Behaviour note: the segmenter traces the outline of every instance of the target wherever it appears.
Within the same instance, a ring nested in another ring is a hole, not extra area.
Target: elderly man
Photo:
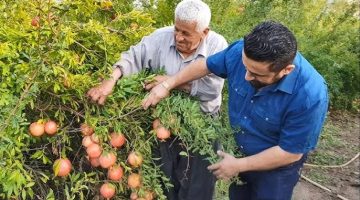
[[[112,91],[117,81],[120,77],[136,73],[144,69],[155,70],[159,68],[164,68],[167,75],[163,76],[157,76],[155,83],[148,84],[145,88],[149,89],[167,79],[169,75],[173,75],[188,65],[196,60],[205,58],[222,50],[227,47],[227,42],[221,35],[209,30],[209,26],[211,15],[209,7],[203,2],[199,0],[184,0],[177,5],[175,12],[175,25],[158,29],[150,35],[143,38],[141,42],[136,45],[131,47],[127,52],[122,53],[121,58],[115,65],[111,78],[102,82],[100,85],[89,90],[87,94],[91,100],[103,105],[107,97]],[[157,150],[160,157],[161,168],[168,177],[174,186],[166,194],[169,199],[207,200],[212,198],[215,182],[215,178],[206,168],[209,164],[202,156],[190,154],[190,164],[188,158],[179,155],[180,152],[184,150],[180,140],[173,138],[169,140],[161,143]],[[221,102],[221,92],[223,85],[223,79],[212,74],[210,74],[200,79],[180,85],[177,88],[194,96],[198,97],[202,111],[209,114],[216,114],[219,110]]]
[[[229,179],[239,175],[246,184],[242,185],[231,184],[229,191],[230,199],[243,200],[253,199],[260,200],[290,200],[295,184],[299,181],[300,170],[306,158],[307,153],[315,148],[328,109],[328,98],[327,87],[324,79],[314,68],[297,50],[297,43],[295,37],[286,27],[279,23],[271,21],[267,21],[256,26],[249,35],[231,45],[227,49],[208,58],[195,62],[174,76],[164,81],[163,85],[168,87],[157,86],[152,89],[150,94],[143,102],[144,108],[153,105],[168,95],[170,90],[178,85],[201,77],[212,72],[221,77],[228,79],[229,91],[229,115],[230,123],[236,133],[234,135],[240,151],[247,156],[238,158],[218,150],[218,155],[222,157],[221,161],[208,167],[218,179]]]

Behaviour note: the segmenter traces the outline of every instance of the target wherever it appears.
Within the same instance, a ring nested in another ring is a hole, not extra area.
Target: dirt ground
[[[360,200],[360,164],[360,159],[358,158],[346,166],[342,167],[328,168],[324,168],[309,166],[304,166],[303,172],[302,174],[306,177],[326,188],[327,189],[322,189],[319,187],[302,178],[294,189],[293,200],[328,200],[337,199]],[[340,147],[320,149],[319,151],[328,151],[332,155],[340,157],[345,161],[342,164],[346,163],[359,153],[360,129],[360,114],[333,112],[330,116],[331,123],[339,132],[338,136]],[[307,162],[310,163],[315,160],[311,160],[311,153],[309,159]]]

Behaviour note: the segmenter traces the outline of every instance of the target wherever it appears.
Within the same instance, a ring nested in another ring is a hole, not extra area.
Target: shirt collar
[[[274,91],[279,90],[285,92],[289,94],[292,94],[294,88],[296,83],[297,78],[300,72],[300,66],[298,66],[294,64],[295,66],[294,70],[289,74],[284,77],[277,85],[274,89]],[[294,60],[294,63],[298,63],[299,62],[295,62],[299,57],[298,58],[298,54]]]

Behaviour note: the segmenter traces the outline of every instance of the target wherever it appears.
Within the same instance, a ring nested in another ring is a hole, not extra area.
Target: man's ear
[[[204,37],[206,37],[210,30],[211,29],[207,28],[203,30]]]
[[[295,68],[295,65],[291,64],[289,65],[287,65],[282,71],[283,75],[287,75],[291,73]]]

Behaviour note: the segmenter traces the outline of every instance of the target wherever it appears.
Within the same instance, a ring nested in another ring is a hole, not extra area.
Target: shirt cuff
[[[191,82],[191,87],[190,96],[195,96],[196,95],[198,91],[198,86],[199,88],[198,83],[198,82],[199,81],[195,80]]]
[[[124,72],[124,70],[122,66],[118,64],[114,64],[116,65],[113,65],[113,69],[119,68],[120,72],[121,70],[121,74],[119,78],[119,80],[122,76],[123,78]]]

